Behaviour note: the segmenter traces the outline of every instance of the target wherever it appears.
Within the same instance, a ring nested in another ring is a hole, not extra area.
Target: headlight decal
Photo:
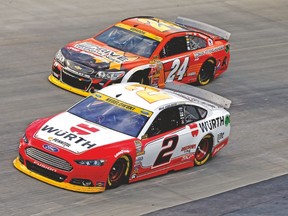
[[[107,71],[100,71],[96,74],[95,78],[97,78],[109,80],[117,80],[121,78],[125,75],[125,71],[119,71],[115,72]]]
[[[103,166],[105,162],[104,160],[75,160],[76,163],[80,165],[87,166]]]
[[[63,65],[64,65],[65,58],[61,51],[61,49],[59,50],[58,51],[55,56],[55,59],[60,63]]]
[[[28,138],[27,137],[25,132],[22,137],[24,142],[24,143],[28,144],[29,142]]]

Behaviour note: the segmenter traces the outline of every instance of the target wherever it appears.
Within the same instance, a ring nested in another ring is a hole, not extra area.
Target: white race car
[[[21,171],[35,178],[58,187],[81,192],[100,192],[108,188],[114,188],[124,183],[137,181],[164,174],[171,171],[204,164],[227,144],[230,132],[230,114],[226,111],[232,102],[222,97],[198,88],[186,85],[174,83],[166,83],[165,89],[160,89],[136,83],[125,83],[112,85],[97,92],[81,101],[66,111],[54,116],[37,120],[28,126],[23,137],[20,141],[19,155],[14,161],[14,166]]]

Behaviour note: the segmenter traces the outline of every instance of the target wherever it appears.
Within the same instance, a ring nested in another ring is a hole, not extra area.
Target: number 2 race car
[[[95,93],[81,101],[66,111],[54,116],[37,120],[29,125],[20,141],[19,150],[19,155],[14,161],[14,166],[19,170],[28,175],[52,185],[69,190],[81,192],[101,192],[108,188],[114,188],[124,183],[133,182],[161,175],[173,170],[178,170],[197,165],[203,165],[227,144],[230,131],[230,115],[228,111],[231,101],[222,97],[198,88],[182,84],[168,83],[164,90],[137,83],[124,83],[110,86]]]
[[[87,97],[90,93],[114,83],[127,82],[138,82],[157,87],[163,87],[165,82],[170,81],[176,81],[184,83],[197,83],[204,86],[227,70],[230,58],[229,43],[230,33],[213,26],[186,18],[178,17],[174,23],[148,16],[136,17],[128,18],[119,22],[89,39],[73,42],[60,49],[55,55],[49,80],[56,85],[70,91]],[[159,61],[163,70],[155,72],[155,60]]]

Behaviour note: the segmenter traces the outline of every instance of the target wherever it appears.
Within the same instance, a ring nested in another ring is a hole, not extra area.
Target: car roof
[[[190,101],[182,97],[171,92],[149,86],[137,83],[133,83],[125,83],[115,84],[104,88],[99,91],[98,92],[113,98],[135,106],[136,107],[140,107],[147,110],[154,112],[160,108],[168,105],[188,102]]]
[[[122,20],[121,23],[129,25],[148,32],[161,37],[163,38],[170,34],[179,32],[188,31],[190,31],[188,29],[173,22],[168,21],[163,19],[156,18],[151,16],[140,16],[136,17],[133,17]]]

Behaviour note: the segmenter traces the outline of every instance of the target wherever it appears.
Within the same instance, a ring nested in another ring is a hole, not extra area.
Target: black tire
[[[197,147],[195,154],[195,158],[194,161],[195,165],[199,166],[205,164],[207,162],[211,155],[212,145],[213,140],[211,135],[207,135],[202,139]]]
[[[214,78],[215,62],[213,59],[209,59],[205,62],[204,62],[201,68],[197,78],[197,83],[200,85],[206,85],[211,82]]]
[[[119,186],[128,182],[130,166],[130,160],[128,156],[124,155],[123,156],[116,160],[116,162],[115,162],[110,170],[107,181],[107,188],[115,188]]]
[[[129,78],[129,82],[137,82],[141,84],[149,85],[150,84],[147,72],[143,71],[140,71],[132,75],[130,79]]]

